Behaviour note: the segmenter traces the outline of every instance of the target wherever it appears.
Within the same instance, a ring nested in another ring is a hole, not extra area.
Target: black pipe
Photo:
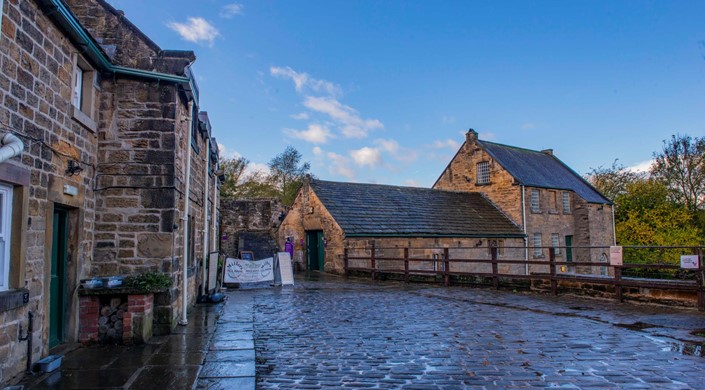
[[[20,323],[20,336],[18,337],[20,341],[28,341],[27,352],[27,357],[26,372],[31,374],[32,358],[32,343],[33,321],[33,314],[30,310],[28,313],[28,328],[26,336],[22,337],[21,334],[22,331]]]

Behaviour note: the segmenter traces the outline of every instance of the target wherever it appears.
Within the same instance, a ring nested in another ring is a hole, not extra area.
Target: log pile
[[[128,307],[128,303],[123,301],[120,297],[110,298],[110,301],[101,305],[100,310],[98,337],[102,343],[121,343],[123,336],[123,318]]]

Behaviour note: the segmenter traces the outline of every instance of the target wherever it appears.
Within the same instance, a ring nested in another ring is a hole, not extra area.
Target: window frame
[[[95,107],[96,91],[99,89],[96,70],[82,57],[78,53],[74,53],[72,77],[71,82],[71,97],[72,117],[80,124],[93,132],[97,131],[97,125],[95,119],[96,112]]]
[[[535,258],[539,258],[544,256],[543,252],[542,241],[542,233],[536,231],[533,235],[533,257]],[[538,246],[537,243],[537,238],[538,240]]]
[[[541,212],[540,203],[540,191],[541,190],[533,188],[535,189],[531,189],[530,200],[530,208],[532,213],[539,213]]]
[[[476,164],[476,185],[484,185],[491,184],[490,177],[490,161],[481,161]]]
[[[497,247],[497,253],[498,257],[503,256],[504,254],[504,240],[502,239],[491,239],[489,240],[488,241],[488,253],[491,257],[492,253],[491,249],[493,245]]]
[[[554,255],[557,256],[561,256],[560,245],[560,237],[559,233],[551,233],[551,244],[554,249]]]
[[[12,235],[13,199],[14,186],[0,181],[0,243],[2,243],[2,251],[0,254],[0,292],[10,290],[10,273],[11,257]]]
[[[562,209],[564,214],[568,214],[571,213],[571,209],[570,200],[571,202],[570,196],[570,192],[566,191],[565,190],[562,194]]]

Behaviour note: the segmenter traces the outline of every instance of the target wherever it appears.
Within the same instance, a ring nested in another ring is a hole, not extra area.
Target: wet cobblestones
[[[295,288],[247,290],[228,293],[250,301],[254,319],[257,389],[284,388],[309,389],[338,388],[430,389],[559,387],[576,388],[705,388],[705,359],[673,351],[676,341],[668,336],[687,334],[688,328],[678,328],[678,322],[705,329],[705,319],[702,313],[664,308],[637,307],[566,297],[559,298],[456,287],[444,288],[386,282],[378,284],[325,277],[321,280],[298,280]],[[643,331],[632,330],[614,324],[638,322],[641,318],[659,323]],[[225,312],[235,308],[228,304]]]

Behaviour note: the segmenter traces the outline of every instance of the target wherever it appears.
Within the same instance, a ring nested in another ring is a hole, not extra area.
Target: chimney
[[[477,143],[478,138],[478,133],[474,130],[471,127],[466,134],[466,142],[468,145]]]
[[[553,156],[553,149],[545,149],[540,151],[542,152],[540,153],[548,154],[546,155]]]

